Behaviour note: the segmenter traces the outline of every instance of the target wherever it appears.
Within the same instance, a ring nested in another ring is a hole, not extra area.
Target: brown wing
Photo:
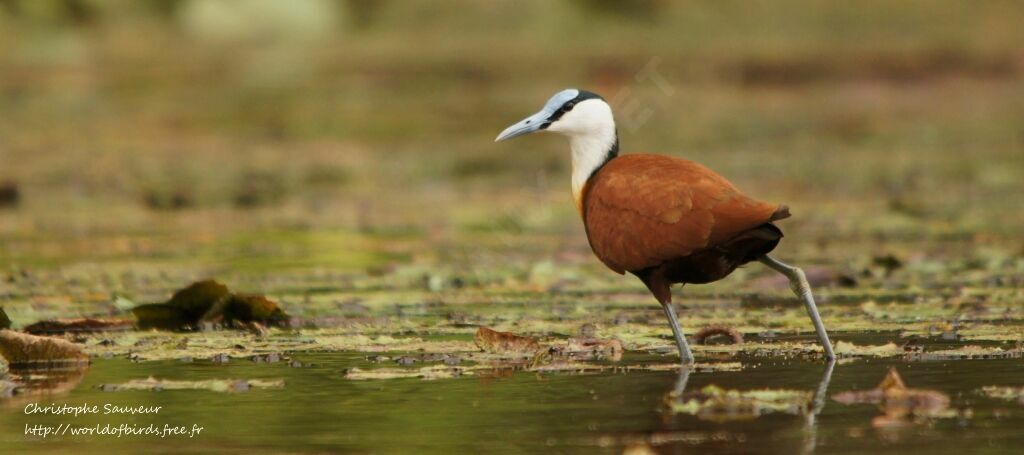
[[[784,206],[756,201],[745,196],[728,181],[704,166],[678,158],[645,154],[631,154],[612,159],[591,179],[584,195],[584,221],[591,246],[597,256],[610,268],[620,273],[640,270],[658,265],[668,260],[684,257],[697,250],[718,244],[769,221],[788,216]]]

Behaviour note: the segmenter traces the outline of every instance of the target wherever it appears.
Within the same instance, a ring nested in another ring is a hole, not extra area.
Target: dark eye
[[[574,101],[570,101],[566,103],[565,103],[563,107],[563,109],[567,111],[568,110],[572,109],[574,107],[575,103]]]

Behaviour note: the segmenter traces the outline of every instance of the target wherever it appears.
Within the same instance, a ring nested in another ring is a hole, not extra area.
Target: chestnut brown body
[[[674,283],[708,283],[724,278],[739,266],[757,259],[774,249],[782,237],[782,232],[770,222],[790,216],[786,206],[756,201],[744,195],[726,179],[700,164],[668,156],[645,154],[630,154],[611,159],[590,178],[581,196],[581,210],[589,242],[596,256],[611,269],[621,274],[629,272],[639,277],[660,302],[671,301],[669,286]]]

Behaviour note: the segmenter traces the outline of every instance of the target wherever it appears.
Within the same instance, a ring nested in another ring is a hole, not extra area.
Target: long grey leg
[[[694,363],[694,358],[680,326],[673,306],[671,302],[662,303],[663,308],[671,326],[680,355],[682,364],[690,364]]]
[[[766,255],[759,258],[759,261],[776,271],[788,277],[790,281],[791,287],[796,295],[802,299],[808,313],[811,318],[817,333],[819,340],[823,347],[826,355],[826,359],[831,360],[835,359],[835,355],[826,330],[818,312],[812,293],[810,286],[803,271],[799,268],[788,265]]]

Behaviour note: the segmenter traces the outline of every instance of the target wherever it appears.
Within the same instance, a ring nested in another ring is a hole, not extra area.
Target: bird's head
[[[567,89],[559,92],[550,98],[540,111],[510,126],[500,133],[494,141],[497,142],[538,131],[544,130],[559,133],[574,139],[606,137],[615,135],[615,125],[611,109],[607,102],[597,94],[583,90]]]

